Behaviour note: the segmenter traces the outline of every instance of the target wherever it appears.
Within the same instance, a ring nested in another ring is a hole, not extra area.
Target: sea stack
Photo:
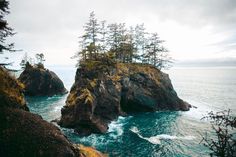
[[[24,94],[27,96],[49,96],[66,94],[67,92],[66,88],[65,88],[63,83],[57,75],[53,72],[43,67],[45,66],[41,65],[35,65],[33,66],[28,63],[27,63],[24,70],[18,79],[25,87],[24,90]]]
[[[71,143],[63,134],[58,127],[42,119],[42,117],[36,114],[30,113],[25,101],[23,93],[23,85],[13,77],[9,73],[6,69],[0,67],[0,156],[5,157],[24,157],[28,156],[41,157],[88,157],[92,156],[97,157],[102,157],[105,155],[91,147],[87,147],[80,145]]]
[[[168,75],[162,72],[153,66],[152,65],[148,65],[129,63],[110,63],[105,61],[87,61],[80,65],[76,73],[75,81],[66,100],[66,104],[61,111],[62,115],[59,124],[63,127],[73,128],[81,135],[88,135],[92,133],[105,133],[108,129],[108,125],[111,121],[116,119],[120,115],[125,115],[137,112],[151,112],[164,110],[179,111],[187,111],[191,106],[178,97],[172,85]]]

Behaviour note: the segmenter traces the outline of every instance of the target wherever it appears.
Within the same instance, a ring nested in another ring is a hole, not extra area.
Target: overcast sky
[[[90,12],[94,11],[99,20],[105,20],[109,23],[116,22],[124,22],[129,26],[144,23],[149,32],[157,32],[162,39],[166,41],[166,47],[169,49],[171,56],[177,60],[187,60],[217,58],[231,58],[236,57],[236,0],[144,0],[10,0],[10,13],[7,18],[10,25],[14,28],[17,33],[11,40],[15,42],[17,49],[23,49],[23,52],[15,54],[12,56],[19,60],[23,57],[24,51],[31,55],[41,52],[45,53],[47,65],[51,64],[56,65],[73,64],[76,62],[69,58],[78,50],[78,36],[82,34],[84,22],[87,22]]]

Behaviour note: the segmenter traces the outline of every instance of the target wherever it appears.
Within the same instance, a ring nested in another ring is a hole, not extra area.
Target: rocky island
[[[57,75],[53,72],[45,68],[44,67],[42,64],[34,65],[34,66],[28,63],[27,63],[23,71],[18,79],[23,85],[24,83],[24,94],[27,96],[50,96],[57,95],[66,94],[67,92],[66,88],[65,88],[63,83]]]
[[[162,72],[152,65],[147,65],[131,63],[111,63],[107,60],[103,59],[102,61],[87,61],[81,64],[77,70],[74,83],[66,100],[66,104],[61,111],[62,116],[58,124],[63,127],[73,128],[81,135],[88,135],[92,133],[105,133],[108,129],[108,124],[119,116],[137,112],[151,112],[164,110],[179,111],[187,111],[191,106],[179,98],[174,90],[168,75]]]
[[[56,126],[42,119],[42,117],[36,114],[30,113],[25,101],[23,93],[23,87],[24,85],[11,76],[7,70],[1,67],[0,68],[0,133],[0,156],[5,156],[9,157],[14,156],[23,157],[27,156],[44,157],[88,157],[92,156],[99,157],[105,156],[93,148],[71,143],[62,133]]]

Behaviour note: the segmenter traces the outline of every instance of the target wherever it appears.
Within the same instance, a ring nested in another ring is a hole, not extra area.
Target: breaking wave
[[[133,127],[129,130],[132,132],[138,135],[138,137],[142,138],[142,139],[146,140],[151,143],[156,145],[157,144],[161,144],[161,140],[166,140],[164,139],[173,140],[192,140],[196,138],[193,136],[175,136],[164,134],[162,134],[150,137],[143,137],[140,133],[137,127]]]

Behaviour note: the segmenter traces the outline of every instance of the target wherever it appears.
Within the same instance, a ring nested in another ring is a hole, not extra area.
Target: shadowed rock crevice
[[[92,133],[105,133],[108,129],[108,124],[113,120],[117,119],[118,116],[136,112],[150,112],[163,110],[180,111],[178,110],[185,111],[189,110],[190,105],[179,98],[174,90],[168,75],[164,73],[152,66],[148,65],[119,63],[115,64],[107,65],[102,62],[96,61],[89,61],[82,64],[80,68],[77,69],[75,81],[66,100],[66,104],[62,109],[62,115],[58,124],[64,127],[74,128],[80,135],[88,135]]]
[[[58,127],[42,119],[42,117],[38,115],[29,112],[24,98],[23,91],[23,85],[16,80],[6,69],[0,67],[0,133],[0,156],[5,157],[59,157],[101,157],[105,155],[91,147],[87,147],[80,145],[76,144],[72,144],[63,134]]]

